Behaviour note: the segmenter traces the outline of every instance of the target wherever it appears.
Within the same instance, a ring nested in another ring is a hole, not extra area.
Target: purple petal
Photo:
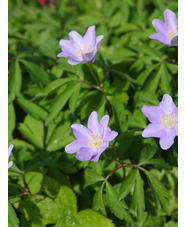
[[[105,115],[100,121],[100,123],[102,126],[104,130],[104,134],[102,139],[105,141],[109,141],[109,142],[113,140],[118,134],[118,133],[114,131],[110,131],[112,130],[108,127],[109,117],[109,115]]]
[[[169,30],[169,26],[165,23],[158,19],[153,19],[152,24],[155,28],[157,32],[164,35],[165,36],[167,36]]]
[[[94,50],[95,42],[95,26],[93,25],[91,26],[87,29],[86,33],[83,38],[85,44],[89,44],[92,50],[93,48]]]
[[[178,46],[178,36],[175,36],[171,41],[170,47],[171,46]]]
[[[175,115],[176,121],[178,121],[178,107],[175,107],[173,111],[172,110],[172,115]]]
[[[81,61],[75,61],[70,59],[69,58],[68,63],[72,65],[76,65],[81,63]]]
[[[110,119],[109,115],[106,115],[103,117],[102,118],[100,121],[101,126],[102,125],[104,133],[102,139],[104,140],[105,137],[107,132],[110,128],[108,127],[109,117]]]
[[[159,142],[162,149],[165,150],[169,149],[173,144],[174,143],[174,139],[176,135],[176,133],[174,129],[170,129],[172,130],[166,130],[162,136],[161,137]]]
[[[11,152],[14,146],[15,145],[10,145],[8,149],[8,159],[9,157]]]
[[[103,151],[105,151],[105,150],[109,145],[109,143],[107,142],[103,142],[101,146],[97,151],[97,154],[92,156],[91,161],[97,162],[98,161],[100,156]]]
[[[80,48],[83,44],[83,39],[81,35],[77,32],[75,31],[71,31],[69,34],[70,40],[73,44],[78,45]]]
[[[82,63],[85,63],[91,61],[93,57],[94,53],[94,51],[88,53],[86,53],[82,55],[83,60]]]
[[[166,114],[171,114],[174,109],[175,107],[176,109],[176,107],[173,101],[171,96],[167,94],[166,93],[163,97],[162,101],[160,103],[160,107],[164,112]]]
[[[158,40],[159,41],[167,45],[170,45],[172,43],[168,40],[167,36],[164,35],[159,33],[154,33],[150,35],[149,38]]]
[[[164,12],[164,15],[165,21],[169,26],[171,30],[175,29],[178,24],[177,25],[177,21],[176,14],[172,11],[168,9],[167,8]]]
[[[142,111],[152,124],[153,123],[161,123],[161,120],[160,115],[164,115],[164,113],[161,109],[160,107],[152,106],[144,106],[142,109]]]
[[[89,117],[88,122],[88,128],[95,134],[100,136],[101,139],[103,136],[103,129],[102,125],[98,122],[98,115],[96,111],[93,111]]]
[[[68,58],[69,56],[69,54],[62,52],[58,54],[57,57],[64,57]]]
[[[105,141],[109,141],[109,142],[116,138],[118,135],[119,134],[115,131],[107,131],[106,135],[104,139]]]
[[[176,120],[176,125],[174,127],[176,134],[177,137],[178,135],[178,107],[174,108],[174,109],[171,114],[174,115],[174,116]]]
[[[79,151],[81,149],[79,148],[85,147],[89,147],[88,144],[89,143],[78,141],[80,140],[76,140],[66,146],[65,149],[66,152],[69,153],[74,153]]]
[[[93,153],[92,149],[88,148],[81,148],[77,153],[76,158],[81,161],[85,161],[90,160],[94,153]]]
[[[71,127],[76,138],[76,139],[81,141],[83,142],[87,141],[85,140],[89,138],[87,137],[92,134],[92,132],[84,126],[80,124],[74,124],[72,125],[71,126]]]
[[[79,59],[77,55],[76,54],[75,48],[77,48],[68,40],[61,39],[59,43],[62,49],[64,55],[66,56],[63,56],[71,59],[76,60],[78,61]]]
[[[102,35],[98,36],[96,38],[96,43],[93,57],[91,60],[92,64],[94,62],[97,55],[97,51],[101,41],[102,40],[104,36]]]
[[[91,161],[97,162],[98,161],[100,156],[102,152],[100,153],[99,153],[91,158]]]
[[[10,168],[13,164],[13,162],[11,161],[9,162],[8,163],[8,168]]]
[[[102,35],[98,36],[96,38],[96,44],[97,50],[99,46],[100,44],[100,43],[104,36]]]
[[[142,136],[146,138],[150,137],[154,137],[159,138],[161,137],[165,130],[161,125],[162,124],[150,124],[143,130],[142,135]]]

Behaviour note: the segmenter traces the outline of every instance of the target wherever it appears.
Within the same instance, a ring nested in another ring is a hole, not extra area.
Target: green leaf
[[[76,199],[75,195],[71,189],[66,186],[61,186],[56,198],[54,201],[48,198],[47,198],[39,203],[38,206],[42,214],[42,220],[43,224],[51,224],[55,223],[59,221],[64,217],[68,216],[72,216],[76,214],[77,210]]]
[[[15,128],[16,119],[14,118],[16,118],[15,113],[14,107],[13,103],[10,103],[8,106],[8,140],[10,141],[12,138],[12,134]]]
[[[171,95],[172,93],[172,88],[170,84],[171,78],[172,77],[171,74],[168,73],[167,69],[166,64],[162,64],[161,68],[162,68],[161,74],[160,85],[161,88],[164,93]]]
[[[42,87],[42,86],[46,85],[50,82],[50,78],[49,76],[44,69],[34,63],[23,60],[20,59],[19,61],[25,65],[29,72],[31,76],[35,81],[36,83]]]
[[[21,89],[22,79],[20,66],[18,62],[19,61],[14,61],[11,67],[10,72],[9,85],[9,89],[10,93],[15,95],[16,96],[18,95]]]
[[[157,150],[156,149],[156,148],[148,144],[148,145],[145,146],[141,152],[139,163],[141,165],[146,164],[155,154]]]
[[[124,130],[126,126],[125,127],[126,118],[123,104],[117,99],[113,96],[109,96],[107,97],[109,101],[111,104],[113,111],[115,122],[116,127],[117,131],[122,132],[120,131],[124,131]]]
[[[11,140],[9,143],[9,145],[12,144],[16,147],[24,147],[29,149],[33,151],[35,150],[34,146],[28,143],[23,140],[15,139]]]
[[[85,182],[84,187],[87,187],[88,186],[104,180],[104,177],[103,177],[91,169],[90,168],[86,168],[84,172]]]
[[[44,190],[47,195],[52,198],[55,198],[57,195],[60,189],[60,184],[54,179],[46,175],[44,178]]]
[[[47,146],[47,150],[53,150],[53,147],[61,141],[68,137],[70,134],[71,133],[70,122],[65,122],[64,120],[64,122],[53,130],[53,132],[48,140]]]
[[[153,70],[158,66],[159,66],[159,62],[158,64],[156,64],[152,66],[145,70],[144,69],[142,73],[140,73],[140,75],[136,78],[138,79],[136,79],[139,84],[139,85],[143,85]]]
[[[31,221],[38,224],[42,224],[46,226],[48,224],[54,224],[69,216],[69,217],[75,215],[77,211],[76,199],[75,195],[71,189],[69,187],[65,186],[61,186],[55,199],[53,200],[49,198],[48,197],[41,201],[36,204],[36,202],[32,202],[31,200],[25,200],[19,203],[18,210],[19,210],[24,213],[25,217],[28,221]]]
[[[103,214],[106,215],[105,207],[104,205],[103,198],[103,194],[102,196],[104,185],[105,183],[103,182],[98,190],[94,196],[93,201],[93,208],[95,211],[99,211]]]
[[[21,97],[20,96],[17,100],[17,102],[24,111],[29,114],[33,117],[37,119],[38,120],[45,121],[47,119],[47,115],[48,115],[47,111],[43,109],[43,108],[36,104],[32,102]]]
[[[45,227],[45,226],[40,224],[36,224],[32,222],[27,221],[25,217],[22,215],[21,218],[21,227]]]
[[[89,92],[81,98],[81,100],[77,110],[77,112],[80,112],[81,120],[84,119],[90,115],[92,111],[97,111],[97,109],[99,109],[102,104],[104,99],[102,93],[100,91],[94,90]]]
[[[49,114],[47,118],[45,123],[46,125],[47,126],[57,115],[65,105],[72,94],[73,92],[73,90],[76,86],[76,84],[72,83],[64,89],[54,100],[49,110]]]
[[[77,83],[76,87],[74,87],[74,91],[69,101],[69,107],[72,113],[74,113],[74,112],[76,108],[78,99],[79,99],[79,95],[81,88],[81,83],[79,83],[81,82]]]
[[[169,193],[164,187],[150,172],[145,170],[146,169],[141,168],[141,169],[146,175],[148,179],[149,184],[152,190],[157,208],[158,208],[158,203],[159,201],[164,212],[167,212],[165,213],[169,214],[169,200],[168,202],[167,198],[170,199],[170,195]]]
[[[60,152],[50,153],[52,152],[46,151],[42,151],[38,153],[35,153],[37,154],[33,156],[33,157],[28,163],[26,167],[26,170],[34,169],[40,167],[56,162],[61,154]]]
[[[107,180],[106,185],[106,196],[109,206],[111,210],[118,218],[122,220],[124,219],[129,223],[134,224],[134,222],[129,214],[123,207],[122,203],[117,199],[118,195],[117,194],[113,188]]]
[[[151,46],[143,45],[144,46],[140,48],[140,50],[143,54],[144,53],[148,55],[150,59],[155,60],[159,62],[161,61],[161,57],[156,50],[150,47]]]
[[[137,174],[135,186],[134,191],[133,198],[134,208],[137,209],[137,216],[139,221],[141,221],[143,219],[145,207],[144,193],[142,181],[139,171],[140,170],[137,170]]]
[[[138,128],[143,129],[146,127],[146,118],[142,111],[140,110],[142,109],[135,109],[133,115],[130,114],[128,118],[127,126],[130,127]]]
[[[22,123],[19,124],[18,129],[31,143],[37,147],[42,149],[43,147],[44,131],[44,127],[42,122],[37,120],[33,118],[29,115],[27,115],[24,120],[24,124]]]
[[[38,171],[29,171],[25,173],[25,179],[28,186],[32,194],[37,194],[41,192],[43,179],[44,175],[43,177],[43,172],[40,170],[36,170]]]
[[[120,200],[126,197],[129,192],[131,189],[135,181],[137,174],[137,169],[132,169],[134,170],[131,170],[130,174],[129,174],[121,185],[120,188],[118,198]]]
[[[8,226],[11,227],[19,227],[18,223],[19,225],[19,219],[18,219],[16,214],[11,204],[8,202]]]
[[[159,69],[155,75],[152,75],[151,79],[150,79],[146,85],[145,87],[144,85],[144,91],[150,91],[151,93],[155,93],[158,87],[160,79],[162,75],[162,64]]]
[[[47,148],[45,148],[49,151],[55,151],[65,147],[66,145],[72,143],[70,142],[74,141],[74,136],[71,136],[67,134],[64,135],[67,136],[63,138],[59,141],[54,140],[51,144],[47,145]]]
[[[60,78],[62,79],[57,79],[53,81],[46,86],[41,93],[37,93],[35,97],[36,98],[44,97],[48,95],[52,92],[64,85],[74,80],[75,79],[69,78]]]
[[[110,219],[108,219],[105,217],[99,214],[99,213],[89,209],[85,209],[87,210],[80,211],[77,215],[77,219],[79,223],[79,227],[82,226],[91,227],[95,226],[93,227],[113,227],[115,226]]]
[[[126,73],[124,73],[124,72],[113,69],[111,69],[111,72],[115,73],[126,80],[131,82],[135,84],[138,84],[138,82]]]
[[[170,170],[173,168],[166,162],[162,159],[158,158],[153,158],[155,159],[152,159],[148,161],[146,161],[146,164],[151,164],[165,169]]]
[[[159,100],[158,100],[156,95],[155,94],[150,92],[151,91],[145,91],[147,92],[139,91],[141,92],[136,92],[135,97],[136,108],[137,107],[143,107],[144,105],[153,106],[159,106]]]

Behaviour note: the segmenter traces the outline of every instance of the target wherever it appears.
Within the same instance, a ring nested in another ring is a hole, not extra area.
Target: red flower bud
[[[47,3],[48,0],[38,0],[40,4],[44,4]]]

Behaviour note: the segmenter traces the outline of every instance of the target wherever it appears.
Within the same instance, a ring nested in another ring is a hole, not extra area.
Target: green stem
[[[8,171],[10,172],[17,173],[22,175],[22,172],[20,172],[13,170],[9,169]]]
[[[108,76],[110,72],[110,69],[107,69],[106,73],[103,79],[100,84],[100,87],[103,88],[104,81],[105,81]]]
[[[90,67],[90,63],[89,61],[87,65],[89,69],[95,80],[98,85],[99,83],[99,82],[97,78],[97,77],[92,69],[91,65]]]

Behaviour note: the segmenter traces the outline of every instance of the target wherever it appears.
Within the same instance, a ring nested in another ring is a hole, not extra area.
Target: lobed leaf
[[[135,181],[137,174],[138,169],[137,171],[137,169],[133,169],[125,179],[123,183],[121,185],[119,190],[118,199],[120,200],[125,198],[131,189],[133,185],[135,182]]]

